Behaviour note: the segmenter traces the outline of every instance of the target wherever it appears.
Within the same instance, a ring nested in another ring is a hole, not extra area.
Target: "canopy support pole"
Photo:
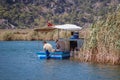
[[[58,30],[58,40],[59,38],[59,28]]]

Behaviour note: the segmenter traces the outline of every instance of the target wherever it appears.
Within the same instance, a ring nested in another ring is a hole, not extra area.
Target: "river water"
[[[42,49],[42,45],[43,45],[41,41],[1,41],[0,44],[0,80],[120,80],[120,65],[111,65],[99,64],[85,63],[81,63],[76,61],[66,60],[40,60],[35,53]],[[55,43],[51,41],[50,43],[54,46],[55,46]]]

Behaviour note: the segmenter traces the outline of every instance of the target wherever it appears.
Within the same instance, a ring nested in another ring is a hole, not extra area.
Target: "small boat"
[[[76,49],[77,50],[78,48],[79,50],[82,44],[80,43],[83,43],[83,40],[79,38],[79,33],[74,32],[74,34],[72,31],[72,36],[68,39],[59,38],[59,40],[61,44],[63,49],[61,50],[63,51],[58,51],[50,52],[46,51],[48,52],[44,51],[40,51],[36,53],[40,59],[50,59],[48,58],[53,59],[65,59],[70,57],[70,51]],[[54,27],[49,29],[49,30],[60,29],[69,30],[74,31],[78,31],[82,29],[83,28],[74,25],[66,24],[67,25],[63,25],[59,26],[61,25],[55,26]],[[41,30],[34,30],[37,31],[43,31]],[[58,31],[58,35],[59,37],[59,33]],[[48,32],[48,29],[47,30]]]
[[[64,47],[64,50],[60,51],[49,52],[49,56],[48,55],[47,56],[48,52],[44,51],[40,51],[36,53],[40,59],[66,59],[70,58],[70,54],[71,50],[74,50],[72,49],[77,50],[81,48],[79,47],[82,47],[84,39],[81,38],[77,39],[73,39],[73,36],[72,39],[59,39],[59,40],[62,44]],[[63,43],[64,43],[65,44],[63,44]],[[63,47],[62,46],[62,48],[63,48]]]

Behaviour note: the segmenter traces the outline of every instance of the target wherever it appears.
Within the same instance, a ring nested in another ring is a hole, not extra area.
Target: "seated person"
[[[63,41],[56,40],[56,47],[55,51],[64,51],[64,47],[65,45]]]
[[[60,49],[60,45],[58,40],[56,40],[56,49]]]

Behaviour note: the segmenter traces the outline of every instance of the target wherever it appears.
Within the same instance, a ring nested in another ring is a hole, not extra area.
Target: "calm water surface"
[[[0,80],[120,80],[120,66],[116,65],[105,65],[97,64],[83,63],[67,60],[40,60],[35,53],[40,50],[42,49],[42,42],[34,41],[4,41],[0,42]],[[55,45],[54,42],[50,42],[51,44]]]

